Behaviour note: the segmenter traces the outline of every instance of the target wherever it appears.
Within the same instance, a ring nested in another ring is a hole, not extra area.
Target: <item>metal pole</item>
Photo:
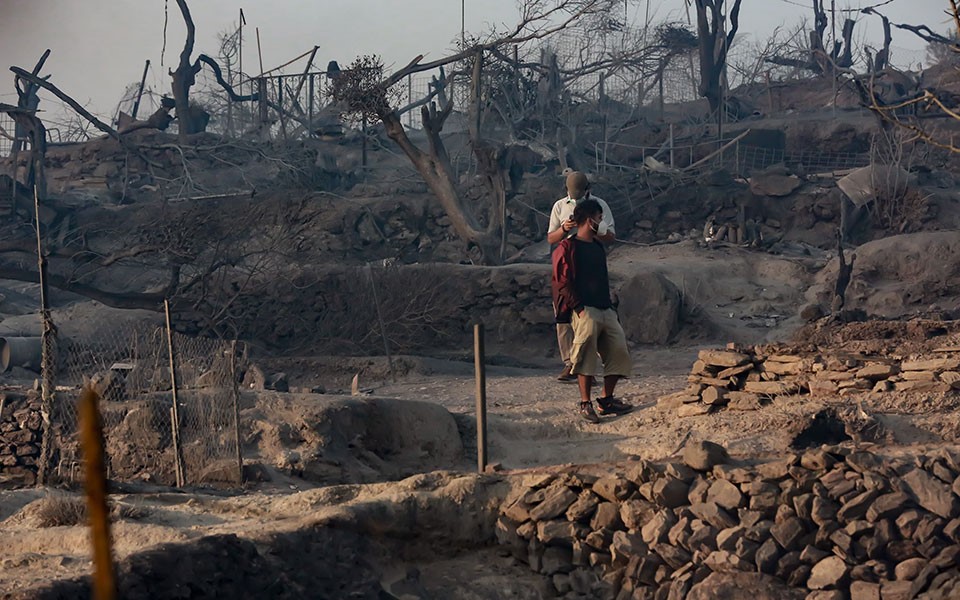
[[[413,93],[412,74],[407,76],[408,82],[408,104],[412,104],[413,100]],[[413,111],[408,111],[408,126],[412,128],[413,126]]]
[[[260,40],[259,31],[259,27],[255,28],[256,33],[258,53],[260,69],[260,75],[262,76],[264,72],[262,57],[262,50]]]
[[[476,387],[477,448],[478,472],[483,473],[487,465],[487,438],[486,415],[486,385],[485,360],[484,327],[482,323],[476,323],[474,327],[474,340]]]
[[[315,87],[315,78],[314,74],[309,74],[308,91],[309,95],[308,106],[308,122],[309,128],[308,133],[308,137],[312,137],[314,129],[313,124],[314,101]]]
[[[369,280],[374,301],[386,357],[388,362],[388,368],[390,372],[391,379],[395,381],[395,374],[386,331],[385,324],[378,299],[377,288],[373,277],[371,264],[367,263],[366,267]]]
[[[832,116],[836,118],[837,102],[837,88],[836,65],[833,50],[836,46],[836,4],[835,0],[831,0],[831,5],[832,35],[830,56],[832,81],[833,102],[832,103]]]
[[[240,92],[242,96],[243,67],[243,39],[242,32],[244,23],[245,25],[245,20],[242,7],[239,10],[239,22],[238,26],[239,34],[238,32],[239,40],[239,66],[241,86]]]
[[[368,152],[367,129],[367,117],[365,111],[362,115],[362,147],[361,162],[365,180],[366,177],[366,173],[368,161]]]
[[[166,298],[164,304],[168,349],[172,396],[171,418],[172,440],[175,457],[175,475],[177,487],[183,487],[186,483],[180,439],[180,429],[178,399],[178,382],[175,358],[175,352],[172,332],[169,302]]]
[[[231,355],[230,374],[232,386],[233,398],[233,418],[234,438],[236,449],[237,471],[237,480],[238,484],[243,484],[243,463],[239,423],[240,419],[239,403],[240,399],[237,366],[238,359],[237,355],[238,347],[237,340],[232,340],[230,353]]]
[[[145,65],[134,106],[133,107],[131,117],[134,119],[136,119],[143,92],[145,87],[145,82],[150,64],[150,60],[146,59]]]
[[[461,0],[461,51],[465,50],[465,0]]]
[[[675,167],[674,136],[674,126],[672,122],[669,126],[669,137],[670,159],[670,167],[673,168]]]

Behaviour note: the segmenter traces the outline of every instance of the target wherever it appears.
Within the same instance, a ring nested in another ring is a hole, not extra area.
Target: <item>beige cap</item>
[[[578,200],[582,199],[589,187],[589,183],[585,174],[579,171],[572,171],[566,175],[566,187],[568,195],[571,199]]]

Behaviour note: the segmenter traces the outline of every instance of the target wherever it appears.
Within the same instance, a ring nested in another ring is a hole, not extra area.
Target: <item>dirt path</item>
[[[619,384],[617,395],[638,407],[633,413],[620,417],[605,417],[599,426],[585,422],[575,414],[579,397],[576,385],[556,382],[556,369],[515,369],[491,368],[488,377],[489,461],[502,463],[505,468],[521,468],[547,465],[620,461],[632,456],[653,459],[666,457],[677,451],[688,438],[709,438],[729,445],[732,452],[763,453],[784,449],[789,440],[782,432],[782,425],[801,411],[777,403],[755,413],[724,412],[714,415],[681,419],[657,407],[657,398],[685,387],[687,374],[699,348],[688,347],[633,351],[636,376]],[[410,375],[403,381],[374,388],[377,396],[437,402],[456,415],[462,429],[469,428],[464,437],[465,455],[474,456],[475,381],[468,375]]]

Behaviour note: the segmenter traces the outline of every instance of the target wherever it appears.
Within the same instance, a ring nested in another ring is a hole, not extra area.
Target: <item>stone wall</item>
[[[724,408],[739,410],[754,410],[773,397],[787,395],[809,395],[815,397],[837,397],[866,392],[887,392],[948,393],[960,390],[960,346],[944,346],[927,355],[904,358],[859,355],[851,353],[785,353],[775,348],[730,346],[725,350],[701,350],[688,378],[689,385],[685,390],[658,399],[660,405],[676,409],[680,417],[704,414]]]
[[[806,598],[810,600],[954,598],[960,594],[960,452],[944,449],[929,455],[891,457],[856,448],[834,446],[794,453],[773,462],[752,465],[731,460],[723,448],[709,442],[696,442],[685,447],[682,462],[661,463],[638,462],[611,474],[600,476],[580,472],[532,477],[503,503],[496,529],[498,541],[518,559],[551,579],[560,596],[620,599],[720,598],[711,589],[722,577],[754,573],[756,585],[780,589],[779,594],[760,598]]]
[[[34,391],[24,396],[7,391],[0,393],[0,467],[0,485],[34,485],[36,481],[37,463],[40,453],[40,443],[42,432],[42,420],[39,395]]]

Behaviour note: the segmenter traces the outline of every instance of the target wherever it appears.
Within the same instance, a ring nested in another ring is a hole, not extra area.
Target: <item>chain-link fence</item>
[[[10,155],[14,141],[15,131],[15,125],[13,119],[6,113],[0,112],[0,157],[6,157]]]
[[[48,311],[43,325],[49,333],[42,337],[42,391],[44,410],[48,417],[39,466],[42,482],[80,480],[81,468],[77,436],[77,403],[82,387],[88,384],[99,393],[109,477],[122,481],[144,481],[168,485],[237,484],[242,480],[242,466],[239,448],[239,416],[236,380],[236,344],[219,340],[192,338],[170,331],[164,318],[119,310],[115,316],[97,319],[93,327],[88,319],[64,320],[55,325]]]

